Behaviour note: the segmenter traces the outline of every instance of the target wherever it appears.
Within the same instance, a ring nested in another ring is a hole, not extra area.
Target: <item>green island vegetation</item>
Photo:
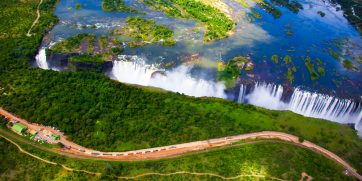
[[[350,70],[357,71],[358,69],[358,68],[354,66],[354,64],[350,61],[352,60],[346,59],[344,60],[343,61],[343,66],[348,69]]]
[[[143,19],[138,16],[134,17],[129,17],[126,19],[127,27],[123,27],[114,31],[115,34],[125,35],[133,38],[135,40],[128,43],[131,48],[139,46],[142,46],[148,43],[154,43],[161,42],[165,46],[172,46],[176,44],[176,42],[173,38],[173,31],[166,27],[167,26],[160,25],[156,25],[154,21],[155,20],[151,20]]]
[[[330,178],[341,180],[354,180],[343,174],[343,168],[327,158],[312,151],[292,145],[280,142],[262,142],[243,145],[236,145],[219,149],[214,149],[207,152],[186,155],[173,158],[148,161],[124,162],[98,161],[91,160],[70,158],[51,153],[20,142],[15,142],[24,149],[44,159],[58,163],[77,170],[85,170],[98,173],[97,175],[93,175],[82,172],[75,172],[67,171],[59,165],[53,165],[47,164],[18,151],[17,147],[0,137],[0,160],[0,179],[3,180],[97,180],[112,180],[119,176],[134,176],[146,173],[154,172],[159,173],[172,173],[180,171],[203,173],[212,173],[227,177],[231,177],[239,175],[251,175],[258,174],[266,177],[262,179],[272,179],[274,177],[282,179],[294,180],[298,180],[302,179],[302,172],[306,173],[316,180],[324,180]],[[141,180],[202,180],[219,179],[209,176],[198,176],[185,174],[183,175],[159,176],[155,175],[140,177]],[[241,179],[255,179],[255,177],[246,176]]]
[[[358,137],[355,130],[343,125],[313,118],[309,118],[287,111],[274,111],[215,98],[196,98],[152,88],[147,88],[120,83],[112,80],[102,73],[91,71],[69,71],[59,72],[29,67],[29,61],[33,59],[44,35],[58,20],[52,15],[57,0],[44,0],[40,10],[42,16],[32,31],[33,36],[27,37],[26,33],[36,17],[36,7],[40,1],[33,0],[25,1],[2,0],[0,4],[0,31],[2,35],[0,43],[0,105],[4,108],[29,121],[55,127],[65,133],[69,139],[86,147],[107,151],[116,151],[167,145],[192,141],[266,130],[280,131],[300,136],[317,144],[335,153],[347,161],[362,174],[362,142]],[[38,175],[49,173],[54,176],[54,172],[47,169],[57,169],[50,165],[42,164],[33,160],[27,162],[28,157],[21,157],[15,152],[5,150],[1,155],[0,170],[5,171],[10,165],[22,164],[26,166],[28,172],[13,172],[12,174],[23,173],[28,176],[34,175],[36,181],[41,178],[48,179]],[[313,155],[308,153],[304,156],[300,156],[303,160],[295,165],[307,169],[304,164],[313,163],[318,165],[310,171],[316,170],[316,174],[323,174],[319,169],[329,168],[322,161],[314,159],[305,161]],[[243,163],[233,157],[230,162],[209,162],[215,164],[227,164],[211,167],[215,169],[225,169],[228,174],[239,173],[241,169],[234,169],[234,164]],[[272,158],[281,155],[281,145],[274,148],[246,148],[251,150],[250,154],[259,153],[263,150],[277,151],[276,155],[266,152]],[[121,174],[121,168],[111,169],[106,162],[94,161],[92,165],[99,163],[104,167],[96,165],[94,170],[113,170],[115,174]],[[109,162],[110,165],[140,164],[135,162]],[[339,171],[332,169],[326,174],[336,178]],[[270,173],[280,170],[274,168],[275,164],[271,161],[264,165],[272,167]],[[151,170],[159,165],[150,162],[144,162]],[[255,155],[250,162],[265,157]],[[143,170],[136,165],[136,169],[132,174],[138,173]],[[197,157],[193,157],[187,163],[196,163]],[[70,166],[75,166],[85,160],[77,160]],[[21,159],[15,162],[4,161],[12,158]],[[294,165],[286,164],[289,172]],[[291,153],[296,154],[298,148],[293,148]],[[177,162],[169,165],[176,166],[183,166]],[[74,174],[84,178],[81,173],[65,173]],[[40,150],[34,149],[30,152],[35,153]],[[64,176],[63,171],[56,175]],[[200,163],[198,167],[208,166]],[[74,159],[60,158],[65,161]],[[240,159],[248,158],[244,154]],[[125,166],[125,171],[132,170]],[[222,158],[230,155],[222,154]],[[290,159],[292,155],[283,157]]]
[[[302,57],[303,61],[305,62],[305,66],[306,66],[310,74],[310,76],[311,80],[316,81],[314,80],[318,80],[319,76],[317,72],[315,70],[313,62],[312,64],[312,59],[308,56],[306,57]]]
[[[192,18],[201,22],[206,25],[206,31],[204,36],[204,40],[207,41],[218,40],[227,37],[227,33],[233,29],[235,25],[233,21],[230,19],[224,14],[217,9],[208,5],[206,5],[198,1],[192,0],[170,0],[174,3],[178,5],[188,13]]]
[[[293,72],[294,74],[297,70],[296,71],[296,67],[291,67],[293,68],[288,68],[287,73],[287,79],[291,84],[294,80],[294,77]]]
[[[322,17],[324,17],[326,14],[322,11],[318,11],[317,13]]]
[[[126,5],[124,1],[125,0],[102,0],[102,9],[103,11],[112,12],[116,11],[121,12],[136,13],[140,14],[144,14],[144,12],[139,11],[133,8]]]
[[[297,72],[297,70],[292,59],[289,55],[286,55],[283,59],[283,60],[285,64],[288,67],[287,72],[287,76],[286,74],[287,80],[291,83],[293,83],[294,79],[294,75],[293,74]]]
[[[279,58],[279,56],[277,55],[272,55],[271,59],[274,63],[278,64]]]
[[[270,3],[264,0],[254,0],[257,5],[261,8],[265,10],[266,12],[271,13],[274,18],[280,18],[282,14],[282,12],[277,8]]]
[[[67,38],[67,39],[56,44],[49,49],[50,52],[55,53],[70,53],[75,52],[79,50],[81,45],[84,39],[85,40],[88,36],[88,34],[84,33],[80,34],[78,34],[74,36]]]
[[[216,80],[219,81],[223,81],[228,89],[234,86],[235,82],[235,81],[239,76],[243,68],[247,62],[249,62],[250,61],[246,58],[242,56],[237,56],[230,60],[225,64],[221,61],[218,66],[218,72]],[[249,72],[251,70],[250,68]]]
[[[362,56],[357,56],[359,57],[356,57],[358,63],[361,64],[362,64]]]
[[[110,57],[118,55],[123,52],[123,47],[120,41],[115,38],[111,39],[104,35],[98,36],[97,38],[92,34],[88,34],[82,33],[84,34],[78,34],[74,36],[68,38],[56,44],[49,49],[45,50],[48,56],[55,53],[66,54],[79,54],[75,56],[73,55],[69,59],[70,62],[77,62],[90,63],[103,62],[110,59]],[[94,49],[97,44],[98,50]],[[87,60],[88,57],[92,60]],[[67,64],[70,65],[75,65],[73,64]]]
[[[252,22],[256,20],[257,19],[261,19],[262,18],[261,14],[256,11],[251,9],[250,13],[248,13],[247,12],[246,17],[250,23],[251,22]]]
[[[201,22],[206,26],[206,30],[204,35],[204,39],[207,43],[209,41],[218,40],[227,37],[227,33],[235,27],[234,22],[223,13],[219,10],[211,6],[205,4],[199,1],[193,0],[169,0],[171,1],[163,0],[145,0],[146,4],[163,12],[167,15],[174,17],[188,18],[189,16],[194,19]]]
[[[318,65],[317,70],[319,74],[319,75],[324,76],[325,76],[325,67],[324,69],[325,65],[322,61],[322,60],[318,58],[316,59],[317,61],[317,67]]]
[[[77,11],[78,10],[81,9],[81,4],[77,3],[76,6]]]
[[[327,49],[329,54],[334,58],[339,61],[341,61],[343,66],[349,70],[354,71],[358,71],[358,69],[353,63],[351,60],[353,60],[359,63],[361,61],[361,57],[357,56],[358,57],[354,57],[350,55],[349,54],[350,51],[348,47],[351,42],[350,41],[348,38],[340,38],[338,39],[334,39],[330,42],[327,44],[331,46],[331,47]],[[342,54],[343,50],[344,47],[345,48],[345,52],[346,53]]]
[[[285,30],[285,31],[289,37],[290,36],[293,35],[293,31],[289,29],[290,30]]]
[[[188,14],[182,10],[181,10],[178,8],[171,2],[167,0],[144,0],[141,2],[143,2],[151,8],[151,9],[160,11],[166,14],[167,16],[175,18],[189,18]]]
[[[294,0],[291,1],[291,2],[288,0],[271,0],[271,2],[277,5],[286,7],[287,8],[294,13],[298,13],[300,11],[298,10],[303,10],[303,6],[298,2]]]
[[[292,58],[288,55],[286,55],[283,59],[286,65],[287,64],[292,63],[293,62]]]

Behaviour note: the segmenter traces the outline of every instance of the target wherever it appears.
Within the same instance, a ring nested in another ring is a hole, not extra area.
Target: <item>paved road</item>
[[[229,145],[236,142],[249,139],[263,138],[266,139],[279,139],[310,149],[323,155],[337,162],[345,168],[348,172],[350,174],[356,177],[357,179],[362,180],[362,176],[358,174],[356,170],[340,157],[330,151],[311,142],[307,141],[299,142],[299,137],[285,133],[272,131],[265,131],[238,135],[206,140],[166,146],[145,149],[122,152],[102,152],[86,148],[67,140],[65,136],[60,132],[52,128],[32,123],[18,117],[1,108],[0,109],[0,114],[7,118],[9,121],[14,120],[26,125],[30,128],[38,130],[39,129],[45,129],[61,136],[59,141],[66,146],[71,147],[71,149],[62,149],[62,152],[75,155],[93,157],[97,158],[101,157],[113,160],[141,160],[163,158],[170,157],[186,153],[205,150],[207,149]]]

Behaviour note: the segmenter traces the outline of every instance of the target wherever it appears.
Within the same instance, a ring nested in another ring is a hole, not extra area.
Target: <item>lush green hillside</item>
[[[18,152],[17,148],[6,141],[0,138],[0,157],[2,161],[0,164],[0,180],[18,180],[22,178],[27,178],[30,180],[48,180],[52,179],[59,180],[96,180],[100,179],[105,180],[111,180],[115,178],[114,176],[135,176],[144,173],[156,172],[157,173],[170,173],[182,171],[204,173],[212,173],[226,177],[231,177],[241,175],[260,175],[264,176],[268,179],[277,178],[292,180],[299,180],[304,172],[311,176],[316,180],[326,180],[332,178],[336,180],[347,180],[352,179],[343,175],[343,169],[332,161],[311,151],[300,148],[296,146],[283,143],[255,143],[233,147],[213,150],[208,152],[184,156],[175,158],[152,161],[136,162],[111,162],[70,159],[43,152],[36,149],[32,151],[45,158],[78,170],[82,169],[94,172],[101,173],[101,175],[97,176],[81,173],[68,172],[59,166],[49,165]],[[215,177],[205,176],[179,175],[171,176],[147,176],[139,179],[152,180],[209,180],[211,179],[220,180]],[[246,176],[242,179],[255,179],[258,177],[248,177]],[[22,145],[26,147],[31,150],[31,147]],[[31,172],[28,168],[32,168]]]
[[[88,147],[103,150],[126,150],[164,145],[264,130],[271,130],[282,131],[301,136],[318,144],[336,153],[347,160],[361,171],[362,167],[362,141],[358,139],[354,130],[342,125],[310,118],[306,118],[289,112],[270,111],[247,105],[241,105],[234,102],[209,98],[198,99],[168,92],[154,90],[122,84],[111,80],[104,75],[96,72],[61,72],[47,71],[29,67],[28,63],[34,56],[44,34],[57,19],[51,14],[56,0],[45,0],[41,8],[41,14],[40,23],[34,27],[33,32],[35,36],[30,37],[24,36],[35,17],[38,1],[25,1],[5,0],[0,2],[1,35],[0,48],[0,105],[6,109],[28,120],[56,127],[63,131],[75,142]],[[34,12],[30,15],[17,12]]]

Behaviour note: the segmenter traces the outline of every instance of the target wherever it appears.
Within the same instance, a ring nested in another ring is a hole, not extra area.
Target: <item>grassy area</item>
[[[244,57],[240,56],[238,56],[228,61],[228,62],[225,66],[222,62],[222,64],[218,69],[217,80],[219,81],[223,81],[225,84],[227,88],[232,88],[234,85],[235,80],[238,78],[244,66],[249,60]],[[249,68],[249,72],[251,69],[252,68]]]
[[[311,176],[316,180],[324,180],[333,178],[339,180],[353,180],[349,177],[343,175],[343,168],[327,158],[305,149],[296,146],[283,143],[270,143],[272,142],[259,143],[215,149],[204,153],[191,154],[174,158],[151,161],[123,162],[96,161],[72,159],[42,151],[29,145],[19,144],[23,147],[35,154],[47,159],[67,166],[79,170],[81,169],[101,173],[97,176],[75,172],[69,172],[58,166],[46,164],[19,152],[15,146],[0,138],[0,145],[3,149],[0,152],[0,157],[2,161],[0,164],[0,179],[11,180],[15,180],[21,178],[27,178],[31,180],[69,180],[69,179],[76,180],[84,179],[89,180],[108,180],[115,179],[115,176],[134,176],[139,174],[152,172],[163,173],[171,173],[181,171],[204,173],[212,173],[227,177],[242,175],[263,175],[268,179],[273,177],[291,180],[298,180],[302,178],[301,174],[304,172]],[[158,176],[147,176],[139,179],[156,180],[196,180],[194,179],[203,180],[218,179],[214,177],[206,176],[178,175],[164,177]],[[244,178],[255,179],[255,177],[241,177]]]
[[[102,10],[105,11],[112,12],[116,11],[120,12],[137,13],[144,13],[126,5],[124,1],[125,0],[102,0]]]
[[[192,0],[169,0],[171,1],[163,0],[144,0],[146,4],[150,6],[155,9],[156,8],[159,10],[172,17],[177,17],[186,18],[190,17],[194,19],[203,23],[206,27],[206,31],[204,36],[204,40],[207,41],[218,40],[227,37],[227,33],[235,27],[234,22],[219,10],[211,6],[201,3],[203,2]]]
[[[157,10],[163,12],[168,16],[176,18],[188,18],[190,17],[186,14],[188,13],[183,12],[183,10],[178,9],[173,3],[167,0],[143,0],[144,3],[154,10]]]

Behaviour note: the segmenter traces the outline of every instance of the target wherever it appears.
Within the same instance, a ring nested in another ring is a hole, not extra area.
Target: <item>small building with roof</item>
[[[24,133],[27,129],[28,127],[27,126],[20,123],[16,123],[12,126],[12,130],[18,133],[19,134],[20,134]]]

